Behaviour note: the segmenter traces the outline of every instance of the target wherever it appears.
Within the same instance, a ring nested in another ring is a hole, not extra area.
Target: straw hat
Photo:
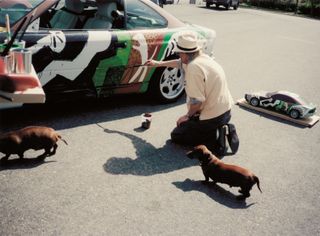
[[[192,53],[200,50],[200,48],[197,42],[197,36],[192,32],[187,32],[189,33],[184,33],[178,36],[177,47],[174,51],[178,53],[180,52],[185,53]]]

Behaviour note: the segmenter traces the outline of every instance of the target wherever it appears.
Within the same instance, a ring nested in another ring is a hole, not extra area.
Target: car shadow
[[[213,184],[213,182],[209,182],[208,184],[204,184],[199,180],[197,181],[189,179],[187,179],[181,182],[177,181],[172,183],[174,185],[179,189],[180,189],[185,192],[196,191],[198,191],[204,193],[209,197],[215,201],[230,208],[235,209],[245,209],[255,204],[256,203],[251,203],[247,205],[246,201],[244,200],[237,200],[235,195],[229,191],[228,191],[216,184]]]
[[[10,159],[6,161],[0,161],[0,171],[6,170],[29,169],[35,168],[41,165],[46,164],[53,162],[57,162],[55,161],[46,161],[45,159],[41,158],[25,158],[23,159],[17,158],[13,159]]]
[[[135,94],[131,95],[127,95],[115,96],[103,99],[90,99],[75,101],[61,102],[45,104],[30,105],[18,108],[4,110],[0,110],[0,132],[5,132],[31,125],[38,125],[49,126],[57,130],[66,129],[95,123],[111,121],[119,119],[124,119],[130,117],[139,115],[146,112],[155,112],[183,104],[186,100],[182,97],[177,102],[168,104],[159,104],[153,101],[147,95],[141,94]]]
[[[220,11],[225,12],[233,10],[233,9],[231,6],[229,10],[228,10],[224,7],[223,6],[219,6],[219,8],[217,8],[214,4],[209,7],[211,8],[207,8],[204,4],[204,6],[202,5],[198,6],[198,8],[202,8],[204,9],[216,11]]]
[[[163,147],[159,148],[154,147],[152,144],[134,135],[127,133],[110,129],[104,128],[104,132],[111,134],[117,134],[125,137],[130,139],[136,151],[136,158],[134,159],[126,156],[122,157],[113,157],[109,158],[103,166],[104,170],[108,173],[116,175],[131,175],[148,176],[165,173],[171,172],[176,170],[185,168],[197,165],[197,161],[188,159],[186,153],[188,149],[177,145],[168,140]]]

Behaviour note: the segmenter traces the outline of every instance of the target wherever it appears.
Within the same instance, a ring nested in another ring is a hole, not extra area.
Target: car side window
[[[1,27],[5,27],[6,25],[6,15],[8,15],[10,20],[10,24],[14,24],[19,20],[31,10],[27,5],[19,4],[14,4],[8,7],[9,6],[2,7],[1,0],[0,3],[0,25]]]
[[[285,98],[281,95],[278,94],[270,96],[274,99],[272,100],[279,100],[283,101],[284,99]]]
[[[128,0],[125,2],[127,3],[126,7],[127,19],[126,26],[127,24],[127,29],[138,29],[159,28],[163,28],[167,27],[167,20],[154,10],[152,8],[140,1],[136,1]]]
[[[295,104],[298,102],[296,100],[289,96],[284,96],[284,101],[287,101],[285,102]]]
[[[278,94],[273,96],[272,95],[273,99],[278,100],[284,101],[288,103],[296,103],[296,101],[290,97],[285,95]]]

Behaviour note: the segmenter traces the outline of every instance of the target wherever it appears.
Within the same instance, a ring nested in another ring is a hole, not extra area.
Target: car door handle
[[[127,44],[126,42],[115,42],[114,45],[115,48],[126,48]]]

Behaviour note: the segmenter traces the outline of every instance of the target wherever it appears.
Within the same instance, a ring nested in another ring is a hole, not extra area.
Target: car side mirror
[[[123,17],[124,16],[123,13],[118,10],[114,10],[111,12],[111,16],[116,19],[120,17]]]
[[[120,29],[124,28],[124,15],[121,11],[117,10],[113,10],[111,13],[111,17],[112,16],[114,20],[113,24],[113,28]]]

